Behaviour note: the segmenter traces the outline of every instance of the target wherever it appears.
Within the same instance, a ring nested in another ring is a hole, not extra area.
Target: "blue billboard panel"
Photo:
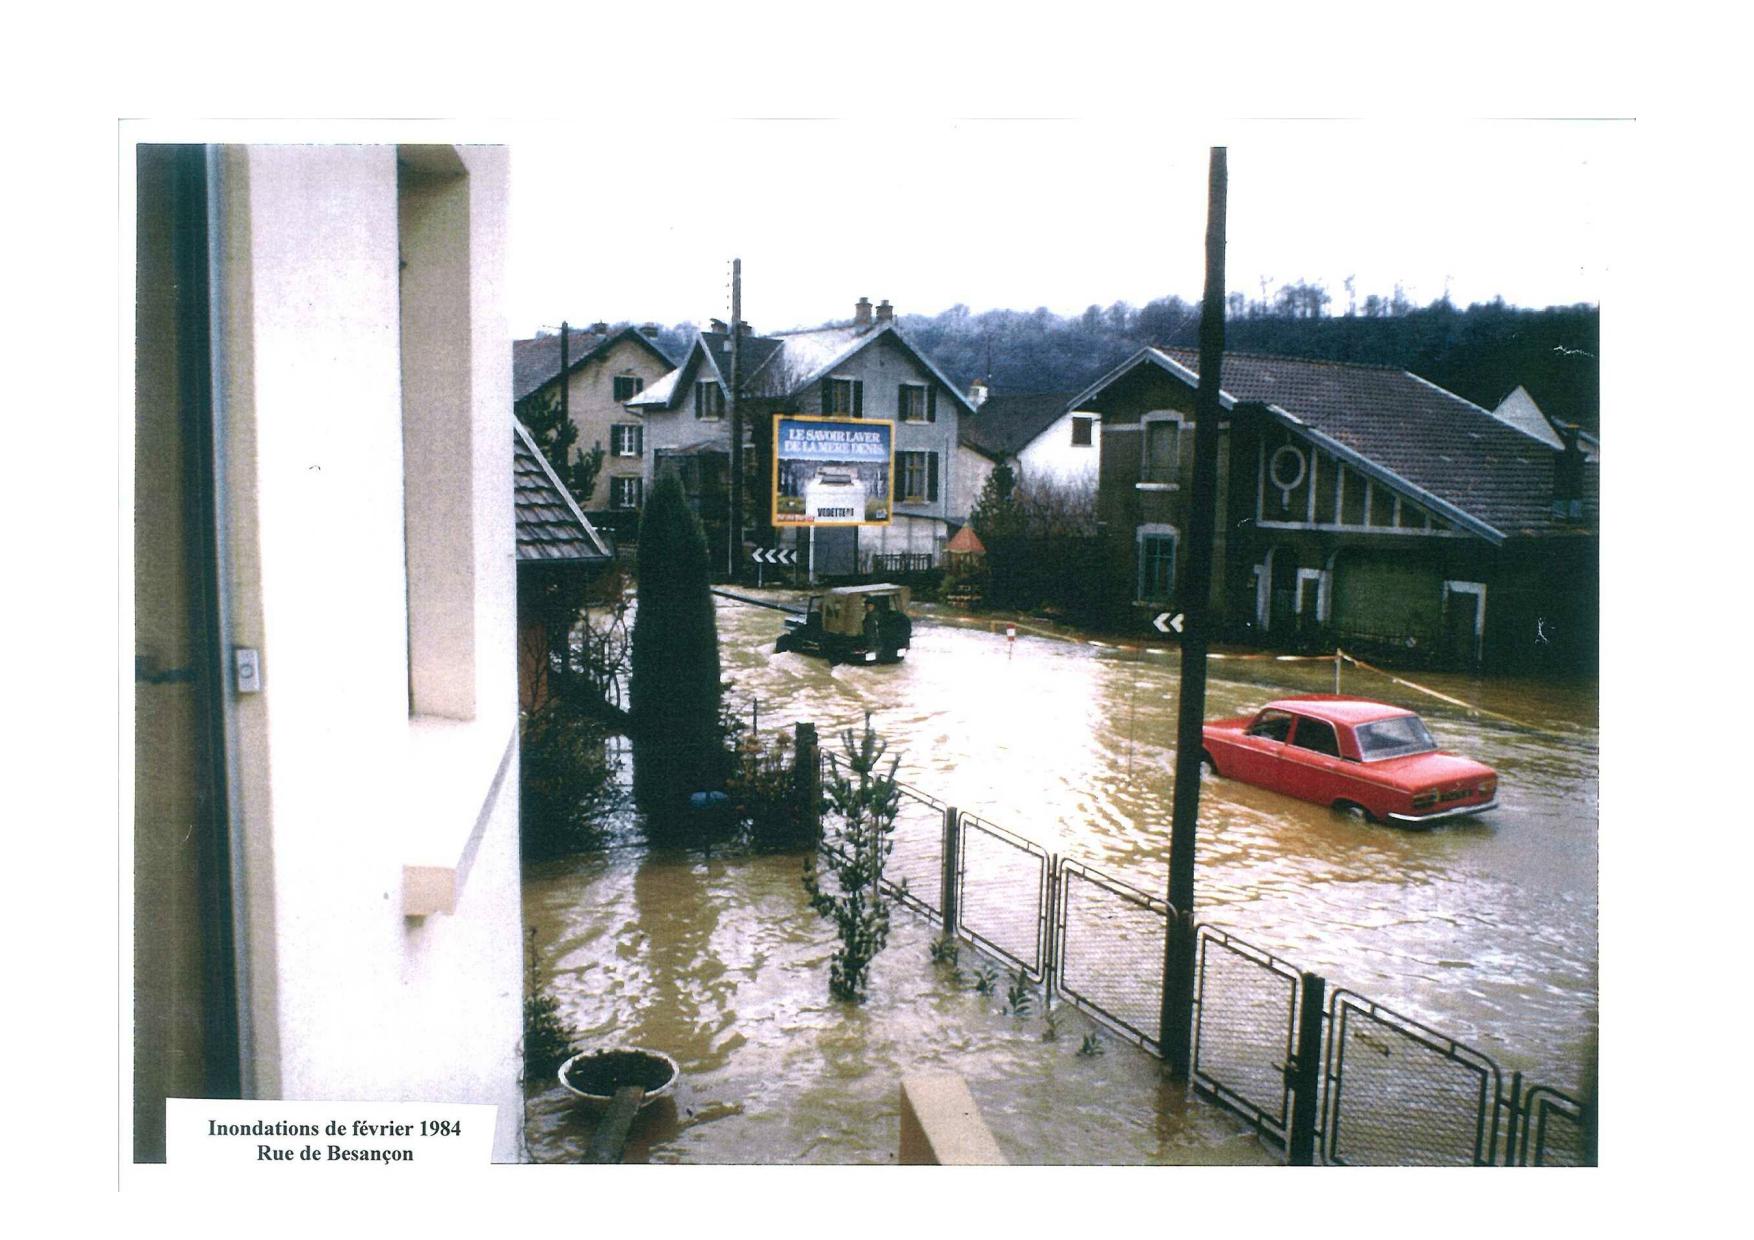
[[[893,423],[859,419],[776,415],[774,430],[774,487],[772,518],[774,526],[848,526],[889,524],[892,503]]]

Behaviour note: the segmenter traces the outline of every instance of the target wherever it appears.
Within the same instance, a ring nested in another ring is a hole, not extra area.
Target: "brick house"
[[[1224,633],[1283,646],[1389,648],[1417,660],[1462,665],[1590,665],[1596,659],[1599,466],[1571,431],[1559,446],[1409,372],[1388,367],[1229,353],[1224,358],[1217,523],[1212,602]],[[1103,417],[1099,504],[1106,589],[1146,617],[1178,601],[1191,493],[1196,351],[1146,347],[1073,400]]]

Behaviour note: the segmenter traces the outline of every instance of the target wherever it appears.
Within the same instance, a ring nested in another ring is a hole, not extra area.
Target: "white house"
[[[1099,470],[1102,419],[1096,412],[1072,408],[1073,392],[1026,394],[989,394],[986,385],[977,383],[970,394],[976,412],[963,419],[961,430],[963,446],[996,463],[1002,461],[1011,466],[1020,481],[1047,481],[1094,490]]]
[[[762,336],[745,331],[738,363],[750,476],[745,516],[757,522],[767,514],[770,492],[771,417],[779,412],[886,420],[894,423],[894,510],[890,525],[817,531],[815,562],[822,572],[871,571],[876,557],[910,554],[939,562],[952,525],[964,520],[978,493],[965,489],[963,472],[956,468],[961,420],[973,411],[968,399],[899,330],[887,300],[876,307],[861,297],[852,322]],[[676,469],[708,528],[712,547],[724,547],[725,491],[728,478],[731,335],[718,322],[697,337],[681,365],[628,404],[645,418],[647,451],[653,478],[667,468]]]
[[[499,147],[296,146],[139,147],[132,205],[137,226],[133,611],[136,647],[134,824],[123,866],[132,890],[134,1157],[161,1159],[166,1097],[495,1103],[494,1157],[513,1160],[519,1152],[522,944],[517,839],[517,710],[510,349],[502,302],[508,157]]]

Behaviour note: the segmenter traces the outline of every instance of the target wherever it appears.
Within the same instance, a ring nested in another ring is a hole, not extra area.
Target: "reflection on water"
[[[620,852],[546,867],[528,876],[526,904],[565,1014],[587,1038],[656,1046],[684,1064],[674,1115],[642,1115],[633,1155],[660,1161],[893,1161],[897,1076],[922,1067],[964,1072],[1007,1151],[1020,1161],[1181,1162],[1213,1146],[1249,1158],[1254,1145],[1197,1106],[1186,1113],[1149,1059],[1120,1047],[1095,1060],[1041,1040],[1042,1023],[1002,1016],[996,1003],[945,988],[926,959],[931,927],[900,913],[865,1009],[848,1011],[826,999],[830,932],[805,906],[795,857],[731,863]],[[1364,824],[1233,781],[1209,780],[1203,790],[1196,881],[1196,914],[1303,968],[1424,1022],[1545,1084],[1576,1092],[1595,1024],[1598,741],[1594,689],[1419,673],[1411,678],[1531,726],[1474,717],[1364,671],[1344,669],[1342,690],[1418,709],[1441,744],[1499,769],[1500,810],[1419,833]],[[1174,758],[1176,659],[1021,633],[1013,645],[976,622],[918,622],[909,659],[898,667],[835,667],[797,654],[773,655],[779,614],[721,600],[720,641],[734,701],[758,702],[763,732],[811,719],[828,747],[867,713],[901,759],[901,778],[936,797],[1153,893],[1166,888]],[[1207,717],[1244,713],[1283,693],[1333,691],[1331,663],[1214,662]],[[533,1154],[560,1158],[590,1132],[549,1089],[536,1087],[531,1102]],[[1098,1085],[1103,1102],[1083,1102],[1083,1087]]]

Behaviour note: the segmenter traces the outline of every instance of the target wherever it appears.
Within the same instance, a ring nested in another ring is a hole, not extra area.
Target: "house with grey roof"
[[[672,369],[674,362],[656,345],[657,325],[614,330],[604,321],[580,330],[563,323],[561,331],[513,341],[513,406],[521,413],[534,401],[559,401],[577,431],[577,447],[584,452],[600,445],[605,455],[590,495],[577,496],[583,510],[635,514],[643,503],[646,467],[641,418],[628,411],[625,403]]]
[[[962,446],[974,454],[977,461],[1009,464],[1020,482],[1049,481],[1076,486],[1096,484],[1100,454],[1100,416],[1093,411],[1072,407],[1076,392],[1019,393],[991,392],[983,382],[974,384],[969,395],[976,412],[962,420]],[[982,474],[981,483],[992,467],[989,463]]]
[[[1595,658],[1600,469],[1573,435],[1551,441],[1406,371],[1387,367],[1236,353],[1224,357],[1220,399],[1219,510],[1211,603],[1225,633],[1278,644],[1394,650],[1409,658],[1464,665],[1590,663]],[[1133,603],[1142,619],[1182,602],[1182,533],[1188,528],[1198,356],[1195,350],[1147,347],[1072,399],[1102,416],[1098,515],[1103,527],[1105,589]]]
[[[588,586],[614,565],[614,555],[541,451],[527,428],[513,419],[513,487],[517,588],[518,665],[520,705],[527,710],[539,705],[549,694],[552,677]]]
[[[819,576],[891,571],[899,564],[938,564],[953,526],[964,520],[979,490],[970,493],[955,465],[962,419],[974,411],[968,400],[900,330],[887,300],[876,307],[861,297],[850,322],[761,336],[745,328],[737,342],[736,367],[748,479],[743,543],[796,546],[800,563],[813,562]],[[817,530],[797,530],[777,533],[770,528],[773,417],[782,413],[881,420],[893,423],[893,510],[889,525]],[[733,339],[726,325],[716,321],[694,341],[682,363],[627,405],[643,417],[649,461],[648,480],[665,471],[676,471],[708,531],[716,563],[729,553],[727,533]]]

